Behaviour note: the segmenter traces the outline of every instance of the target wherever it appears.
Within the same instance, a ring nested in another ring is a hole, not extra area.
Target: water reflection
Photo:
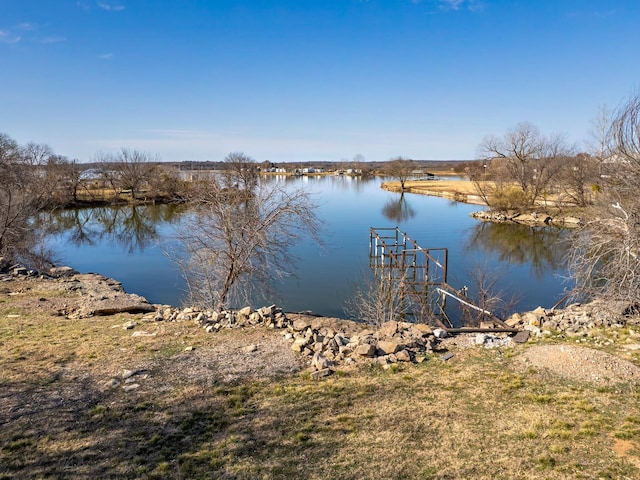
[[[530,264],[532,272],[539,281],[550,271],[556,271],[563,268],[563,258],[568,247],[566,230],[550,226],[533,226],[484,222],[479,222],[472,229],[466,245],[466,251],[477,250],[489,254],[495,254],[499,260],[513,264]]]
[[[53,234],[65,232],[67,242],[76,247],[84,245],[97,245],[107,242],[116,244],[129,253],[141,252],[159,238],[158,226],[176,221],[185,210],[184,205],[125,205],[63,210],[43,213],[37,218],[37,225],[48,233]]]
[[[406,199],[406,198],[403,192],[398,199],[394,198],[389,199],[383,207],[382,210],[383,215],[389,220],[394,222],[397,224],[405,222],[416,216],[416,212],[410,205]]]

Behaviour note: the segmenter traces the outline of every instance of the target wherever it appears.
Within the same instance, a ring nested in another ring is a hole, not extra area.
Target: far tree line
[[[108,196],[137,200],[188,201],[199,208],[198,236],[185,235],[182,243],[187,256],[177,255],[177,259],[196,281],[189,282],[193,299],[207,300],[219,307],[230,301],[235,287],[265,281],[269,275],[290,275],[293,267],[283,260],[292,239],[301,234],[299,225],[305,225],[308,231],[317,232],[318,223],[307,195],[300,191],[290,193],[260,181],[258,173],[263,165],[242,153],[230,153],[222,164],[223,175],[189,182],[182,181],[175,165],[164,164],[149,153],[127,149],[111,154],[100,154],[91,166],[95,173],[88,181],[86,165],[56,154],[47,145],[32,143],[21,146],[8,135],[0,134],[0,255],[5,263],[14,261],[35,262],[45,257],[32,233],[31,223],[34,215],[42,209],[76,205],[83,201],[109,201]],[[620,300],[640,310],[640,96],[635,94],[610,114],[603,109],[595,123],[589,152],[578,152],[561,134],[544,135],[531,123],[521,123],[501,135],[486,137],[478,147],[477,161],[457,163],[456,169],[474,182],[480,195],[492,210],[527,210],[545,208],[545,201],[552,196],[554,208],[581,208],[584,225],[575,232],[568,266],[576,283],[575,296]],[[402,157],[381,163],[378,172],[398,178],[404,192],[406,181],[416,175],[418,162]],[[277,251],[281,261],[267,262],[270,252]],[[270,271],[262,268],[270,262]]]

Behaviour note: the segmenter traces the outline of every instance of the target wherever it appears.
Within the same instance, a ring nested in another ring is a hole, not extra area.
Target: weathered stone
[[[68,276],[73,275],[78,273],[77,271],[72,268],[68,266],[62,266],[60,267],[53,267],[49,269],[49,274],[56,277]]]
[[[307,340],[303,338],[296,338],[292,344],[291,348],[293,351],[302,352],[304,348],[305,348],[307,344]]]
[[[427,336],[433,334],[433,330],[432,327],[426,324],[413,324],[409,329],[412,334],[413,334],[417,333],[422,335],[423,336]]]
[[[129,370],[125,369],[122,373],[121,378],[125,380],[139,373],[139,370]]]
[[[399,350],[399,346],[398,342],[392,341],[386,341],[382,340],[384,341],[379,341],[376,346],[378,350],[379,350],[384,354],[391,354],[395,353]]]
[[[398,330],[398,322],[394,321],[387,321],[381,325],[378,333],[379,333],[380,338],[387,337],[392,337]]]
[[[249,306],[247,306],[239,310],[238,311],[237,313],[240,315],[247,317],[251,314],[251,307]]]
[[[519,332],[513,337],[513,341],[516,343],[525,343],[529,340],[530,332],[526,330],[524,330]]]
[[[338,352],[343,355],[346,356],[351,355],[349,354],[353,353],[353,349],[348,346],[344,345],[340,345],[338,348]]]
[[[122,325],[123,329],[128,330],[128,329],[132,329],[137,325],[135,321],[131,320]]]
[[[349,342],[348,338],[346,338],[342,335],[340,334],[336,334],[334,337],[335,342],[340,346],[347,345]]]
[[[375,358],[375,362],[381,365],[387,365],[391,362],[389,362],[389,358],[386,356],[379,356]]]
[[[409,362],[411,361],[411,357],[410,353],[406,350],[402,350],[398,351],[395,355],[398,361],[401,362]]]
[[[446,338],[448,335],[447,331],[441,328],[437,328],[433,330],[433,335],[437,338]]]
[[[317,352],[313,356],[312,360],[312,364],[316,369],[317,370],[323,370],[329,368],[330,364],[329,360],[323,355],[321,353]]]
[[[135,331],[134,333],[133,331],[132,337],[155,337],[157,334],[157,332],[152,332],[154,333],[143,331]]]
[[[244,347],[244,351],[250,353],[256,352],[258,349],[257,345],[253,344]]]
[[[519,313],[514,313],[514,314],[509,317],[509,318],[505,320],[505,324],[506,324],[510,327],[515,327],[523,322],[522,317]]]
[[[293,330],[298,332],[306,330],[309,326],[309,324],[305,321],[301,319],[298,319],[293,322],[292,326]]]
[[[331,369],[327,368],[325,369],[319,370],[310,373],[310,377],[313,379],[318,379],[330,376],[333,372]]]
[[[376,351],[376,347],[375,346],[370,344],[365,343],[360,345],[355,349],[355,353],[360,356],[369,357],[371,357],[370,358],[374,356]]]

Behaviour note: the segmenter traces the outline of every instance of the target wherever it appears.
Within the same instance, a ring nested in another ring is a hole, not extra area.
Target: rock
[[[125,380],[139,373],[139,370],[128,370],[124,369],[122,373],[121,378]]]
[[[312,373],[310,375],[312,379],[318,379],[330,376],[333,372],[331,369],[327,368],[326,369],[318,370],[314,372],[310,372]]]
[[[413,333],[416,334],[420,334],[423,336],[427,336],[433,334],[433,328],[426,324],[412,324],[409,330]]]
[[[135,321],[131,320],[122,325],[123,329],[128,330],[128,329],[132,329],[137,325]]]
[[[379,350],[384,354],[392,354],[396,353],[399,349],[399,345],[398,342],[392,341],[379,341],[376,346],[378,350]]]
[[[379,331],[378,331],[380,338],[387,337],[392,337],[398,330],[398,322],[394,321],[390,321],[383,323],[380,327]]]
[[[250,353],[256,352],[258,349],[257,345],[253,344],[244,347],[244,351]]]
[[[360,345],[356,348],[354,353],[360,356],[368,357],[371,358],[375,356],[376,348],[375,346],[370,344],[365,343]]]
[[[111,378],[103,383],[103,386],[106,388],[115,388],[119,386],[121,384],[120,383],[117,379],[113,378]]]
[[[509,318],[505,320],[505,324],[509,326],[510,327],[515,327],[518,325],[522,324],[523,320],[521,315],[518,313],[514,313],[514,314],[509,317]]]
[[[292,327],[293,330],[298,332],[303,331],[310,327],[309,326],[309,325],[305,320],[299,319],[295,321],[294,320]]]
[[[135,331],[134,333],[133,331],[132,337],[154,337],[156,336],[158,332],[154,332],[152,333],[144,331]]]
[[[405,349],[399,351],[395,354],[397,361],[402,362],[411,362],[411,356],[409,352]]]
[[[80,291],[82,295],[75,316],[81,318],[93,316],[104,316],[119,313],[146,313],[155,311],[155,307],[148,302],[144,297],[134,294],[127,294],[119,282],[97,274],[77,274],[62,278],[69,286],[69,290]]]
[[[446,338],[448,335],[447,331],[441,328],[437,328],[433,330],[433,335],[437,338]]]
[[[293,351],[301,352],[304,350],[307,345],[307,339],[303,338],[296,338],[293,343],[291,347]]]
[[[330,366],[330,362],[325,356],[318,352],[316,352],[313,357],[312,360],[312,364],[316,370],[321,370],[328,369]]]
[[[136,383],[132,383],[124,386],[123,385],[123,389],[125,392],[129,392],[137,389],[141,386],[140,385]]]
[[[77,271],[70,267],[66,266],[61,266],[63,267],[53,267],[49,269],[49,273],[50,275],[55,277],[68,276],[73,275],[78,273]]]
[[[530,332],[526,330],[524,330],[519,332],[514,336],[512,340],[516,343],[525,343],[529,340]]]

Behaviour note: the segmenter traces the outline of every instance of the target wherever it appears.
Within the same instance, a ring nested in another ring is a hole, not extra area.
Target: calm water
[[[531,227],[482,223],[469,217],[469,213],[481,208],[440,198],[409,194],[402,196],[379,189],[380,179],[363,179],[355,177],[298,177],[287,181],[310,191],[318,205],[318,214],[324,223],[324,246],[320,247],[310,240],[302,240],[291,252],[299,258],[296,278],[287,278],[278,288],[281,298],[273,300],[288,311],[310,310],[318,314],[344,317],[344,303],[368,270],[369,229],[398,226],[425,248],[446,247],[449,251],[449,283],[457,288],[473,284],[469,273],[481,267],[500,276],[498,287],[507,296],[518,295],[518,310],[532,309],[538,306],[550,307],[563,296],[566,285],[561,278],[564,270],[561,264],[563,230],[547,227]],[[63,212],[45,221],[58,225],[58,233],[51,239],[61,264],[67,264],[82,272],[97,272],[120,280],[128,292],[141,294],[153,303],[179,304],[184,295],[184,283],[179,272],[164,254],[168,241],[184,213],[184,207],[154,206],[87,209]]]

